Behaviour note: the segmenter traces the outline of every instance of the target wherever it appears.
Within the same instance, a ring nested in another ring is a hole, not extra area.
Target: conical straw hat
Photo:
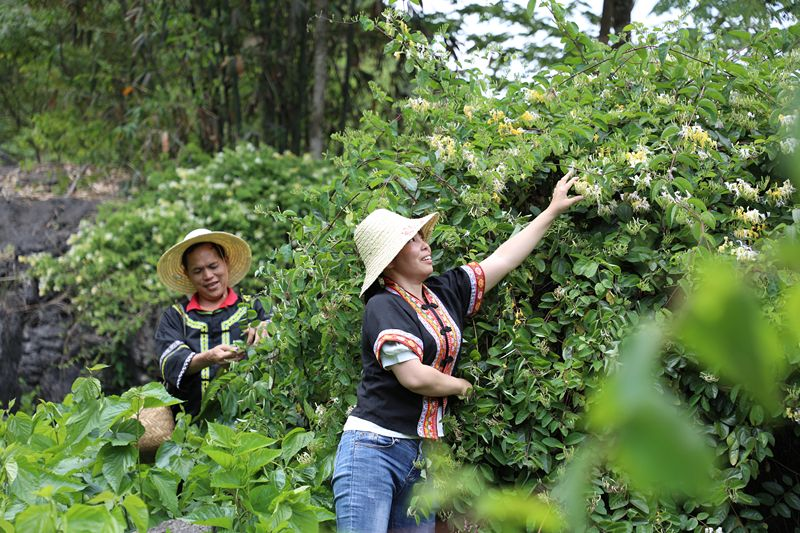
[[[230,233],[209,230],[202,228],[191,231],[182,241],[173,246],[162,255],[157,266],[157,271],[160,281],[169,288],[177,292],[188,295],[192,294],[197,291],[185,272],[182,262],[183,253],[191,246],[197,243],[207,242],[219,244],[225,251],[228,267],[229,285],[232,287],[239,283],[248,273],[251,265],[251,251],[249,246],[244,240]]]
[[[377,209],[368,215],[355,229],[355,242],[359,255],[364,263],[366,271],[360,294],[361,296],[370,287],[401,250],[416,233],[421,231],[424,239],[428,241],[432,231],[439,217],[439,213],[433,213],[424,217],[416,219],[407,218],[386,209]]]

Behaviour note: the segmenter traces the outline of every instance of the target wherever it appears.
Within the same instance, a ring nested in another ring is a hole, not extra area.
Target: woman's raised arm
[[[558,216],[584,197],[582,196],[568,196],[569,190],[578,178],[574,173],[574,168],[559,180],[554,190],[552,199],[548,207],[542,212],[522,230],[499,246],[490,256],[480,263],[485,273],[486,292],[496,285],[512,270],[522,263],[537,245],[551,224]]]

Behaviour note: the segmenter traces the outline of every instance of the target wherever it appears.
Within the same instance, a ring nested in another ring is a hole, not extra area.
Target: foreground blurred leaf
[[[719,259],[708,259],[699,264],[699,276],[694,293],[689,296],[687,307],[677,325],[677,335],[705,366],[728,382],[739,384],[770,413],[778,406],[778,387],[785,374],[785,362],[780,337],[774,326],[767,320],[754,294],[730,261]]]

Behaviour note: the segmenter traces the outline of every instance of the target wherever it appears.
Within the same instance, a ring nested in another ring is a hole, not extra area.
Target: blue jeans
[[[365,431],[344,431],[337,452],[332,483],[335,503],[337,527],[339,533],[363,533],[398,532],[433,533],[435,526],[434,516],[425,517],[417,524],[416,518],[407,515],[413,487],[420,477],[420,470],[413,464],[422,458],[421,440],[392,438]]]

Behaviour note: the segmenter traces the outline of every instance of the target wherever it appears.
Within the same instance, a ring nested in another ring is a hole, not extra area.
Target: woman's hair
[[[368,288],[361,297],[365,305],[366,305],[369,300],[370,299],[381,291],[383,287],[380,281],[381,277],[377,278]]]
[[[190,246],[183,252],[181,261],[184,269],[188,271],[188,256],[194,251],[199,248],[203,246],[211,246],[216,252],[220,259],[226,260],[226,255],[224,247],[217,243],[205,241],[193,244]]]

